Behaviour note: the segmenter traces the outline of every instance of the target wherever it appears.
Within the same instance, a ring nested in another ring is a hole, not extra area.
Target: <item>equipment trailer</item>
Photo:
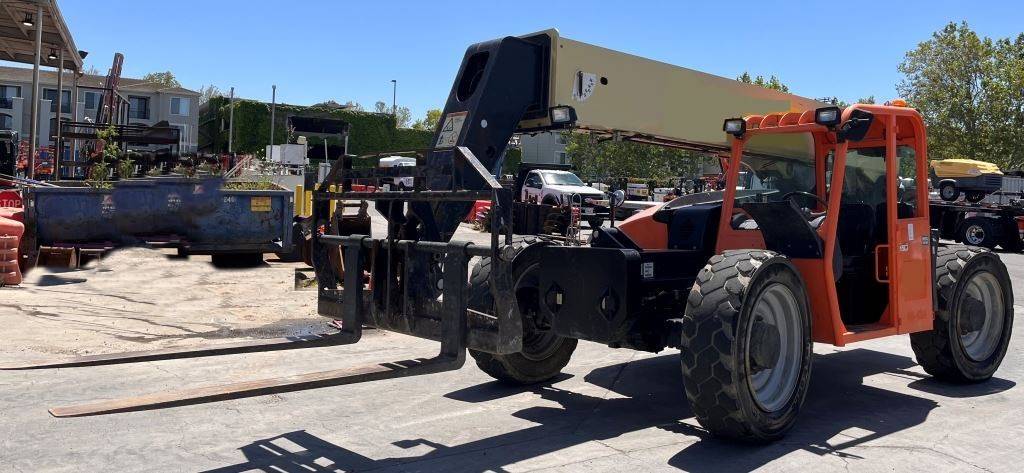
[[[467,51],[436,131],[435,148],[424,153],[415,168],[353,169],[349,159],[338,160],[315,196],[313,245],[320,313],[342,322],[335,343],[358,342],[364,324],[442,342],[439,354],[431,358],[125,399],[51,410],[57,417],[142,409],[449,370],[462,366],[467,348],[481,370],[500,380],[527,384],[550,378],[566,365],[579,339],[646,351],[679,348],[686,395],[699,422],[713,434],[730,438],[764,440],[780,438],[793,424],[809,384],[812,342],[842,344],[909,332],[918,361],[934,376],[956,382],[988,380],[1004,357],[1012,323],[1012,292],[1006,269],[994,253],[972,247],[940,247],[929,230],[925,128],[916,110],[859,104],[843,110],[805,99],[572,41],[551,30],[522,37],[509,37],[473,45]],[[727,157],[726,190],[684,197],[640,213],[615,228],[598,228],[590,247],[562,246],[543,240],[514,238],[511,231],[512,196],[494,180],[513,132],[573,129],[646,143],[724,153]],[[343,222],[327,217],[333,200],[372,200],[388,221],[387,238],[342,234]],[[492,200],[491,244],[480,245],[452,240],[456,227],[476,199]],[[415,177],[412,191],[351,192],[352,179]],[[740,171],[757,173],[763,188],[736,190]],[[914,168],[916,188],[896,184],[899,171]]]
[[[939,231],[941,238],[971,245],[993,249],[998,245],[1007,251],[1020,252],[1024,247],[1020,232],[1020,222],[1024,217],[1024,208],[1020,200],[1015,199],[1008,203],[988,203],[986,199],[979,203],[932,201],[930,205],[931,211],[931,226]]]

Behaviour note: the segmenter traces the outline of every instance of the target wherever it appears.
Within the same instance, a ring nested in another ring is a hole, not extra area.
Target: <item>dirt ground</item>
[[[21,288],[4,288],[0,294],[0,326],[17,326],[18,330],[5,335],[4,358],[19,360],[56,355],[78,355],[190,345],[236,338],[270,338],[323,332],[325,321],[315,315],[315,293],[294,291],[294,265],[273,263],[251,270],[218,269],[211,265],[208,257],[178,258],[170,252],[140,248],[119,250],[79,271],[41,269],[30,272]]]
[[[157,410],[67,419],[50,417],[48,408],[165,390],[206,386],[436,354],[437,343],[371,330],[358,345],[112,366],[0,372],[0,471],[480,471],[997,471],[1019,471],[1019,453],[1024,437],[1024,396],[1018,383],[1024,382],[1022,315],[1019,307],[1010,352],[993,380],[973,386],[951,386],[934,381],[917,366],[905,335],[840,347],[817,345],[810,391],[798,424],[784,440],[768,445],[734,445],[707,437],[692,417],[682,392],[677,352],[671,350],[652,355],[582,342],[564,373],[549,383],[523,388],[507,387],[492,381],[471,362],[453,372]],[[247,339],[319,333],[326,321],[315,314],[315,291],[293,289],[295,264],[274,261],[246,271],[216,269],[203,256],[183,260],[163,251],[128,249],[114,253],[94,267],[76,271],[35,271],[21,288],[0,288],[0,363],[173,346],[193,346]],[[1024,255],[1004,254],[1019,300],[1024,292]]]

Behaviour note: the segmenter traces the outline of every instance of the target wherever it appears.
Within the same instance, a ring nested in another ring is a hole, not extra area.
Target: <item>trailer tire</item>
[[[697,421],[713,435],[735,440],[764,442],[780,438],[794,424],[809,386],[812,350],[810,310],[804,284],[794,265],[784,255],[762,250],[733,250],[714,256],[700,272],[688,298],[682,326],[681,363],[686,396]]]
[[[967,245],[984,247],[990,249],[995,248],[999,241],[997,229],[992,220],[992,219],[984,217],[972,217],[964,220],[960,227],[958,234],[959,240]]]
[[[981,248],[957,245],[938,249],[935,272],[938,306],[932,330],[910,334],[911,345],[917,360],[926,372],[938,379],[956,383],[976,383],[989,379],[998,368],[1005,355],[1011,335],[1013,322],[1013,299],[1011,283],[1005,266],[996,254]]]
[[[482,371],[501,382],[517,385],[525,385],[545,381],[557,375],[568,363],[577,345],[577,340],[560,336],[549,330],[536,330],[534,322],[523,319],[523,352],[503,355],[489,353],[470,349],[469,353]],[[490,257],[484,257],[473,267],[469,284],[468,304],[470,309],[486,313],[494,313],[494,301],[489,282],[492,266]],[[517,287],[517,305],[522,298],[529,298],[528,287],[520,287],[524,283],[529,284],[531,272],[535,272],[540,264],[539,253],[535,251],[525,251],[531,246],[541,241],[535,237],[526,237],[513,242],[516,254],[514,259],[513,280]],[[536,302],[539,306],[539,293]],[[528,289],[520,294],[523,288]]]
[[[950,181],[940,182],[939,189],[939,195],[942,200],[952,202],[957,200],[960,196],[960,191],[956,186],[955,182]]]

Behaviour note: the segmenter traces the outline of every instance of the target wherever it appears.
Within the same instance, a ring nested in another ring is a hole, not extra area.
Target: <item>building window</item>
[[[555,155],[556,163],[565,164],[569,164],[569,160],[566,152],[556,152]]]
[[[50,110],[52,114],[57,111],[57,93],[56,89],[44,89],[43,99],[51,101]],[[70,104],[71,100],[71,92],[68,90],[63,90],[61,96],[62,100],[61,109],[61,113],[70,113],[71,108]]]
[[[8,86],[4,85],[0,87],[0,108],[5,109],[9,109],[13,108],[13,98],[21,96],[21,86]]]
[[[190,115],[190,99],[181,97],[172,97],[170,100],[170,114],[174,115],[185,116]]]
[[[149,97],[129,96],[129,104],[130,108],[129,119],[142,119],[147,120],[150,118],[149,101]]]
[[[0,129],[9,130],[13,129],[13,116],[6,114],[0,114]]]
[[[100,93],[91,91],[85,91],[84,94],[84,98],[85,108],[89,110],[97,110],[99,106],[100,97]]]
[[[56,138],[57,130],[57,120],[56,118],[52,118],[50,119],[49,130],[49,135],[51,140],[55,139]]]

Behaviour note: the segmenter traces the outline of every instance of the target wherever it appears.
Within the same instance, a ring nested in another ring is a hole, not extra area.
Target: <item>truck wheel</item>
[[[713,435],[737,440],[766,441],[780,438],[794,423],[809,385],[812,349],[810,312],[803,282],[793,264],[784,255],[762,250],[734,250],[713,257],[699,273],[689,296],[683,321],[681,362],[686,395],[697,421]]]
[[[548,380],[558,374],[568,363],[577,345],[577,340],[560,336],[550,330],[539,330],[534,322],[539,310],[540,301],[538,272],[540,261],[538,251],[525,251],[533,243],[540,242],[535,238],[528,238],[513,242],[518,254],[514,260],[513,278],[516,304],[523,321],[523,350],[519,353],[500,355],[473,350],[468,350],[478,367],[493,378],[506,383],[524,385]],[[489,314],[494,314],[494,301],[489,282],[489,278],[492,267],[490,257],[484,257],[474,266],[470,279],[469,308]]]
[[[965,200],[972,203],[976,203],[982,201],[986,195],[986,193],[979,191],[966,191],[965,194]]]
[[[960,192],[956,187],[955,183],[951,182],[944,182],[940,184],[939,191],[940,198],[945,201],[955,201],[960,197]]]
[[[960,241],[966,244],[974,246],[979,246],[991,249],[995,247],[998,243],[997,233],[996,228],[991,219],[982,217],[972,217],[967,219],[961,224],[960,233]]]
[[[547,214],[543,226],[543,230],[544,234],[565,236],[568,231],[568,216],[560,208],[556,208]]]
[[[959,383],[973,383],[989,379],[999,366],[1007,350],[1013,323],[1013,300],[1011,283],[1006,268],[997,255],[986,250],[957,245],[939,249],[936,261],[936,281],[939,307],[932,330],[910,334],[911,344],[917,360],[926,372],[939,379]]]

